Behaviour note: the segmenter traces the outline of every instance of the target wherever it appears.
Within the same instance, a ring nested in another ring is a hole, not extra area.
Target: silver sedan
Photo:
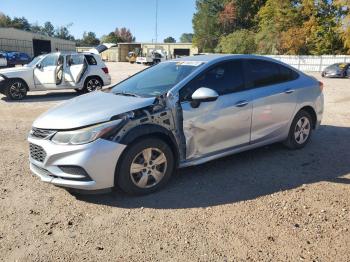
[[[100,190],[117,186],[126,192],[132,194],[144,194],[152,192],[166,184],[176,168],[197,165],[224,156],[281,141],[290,149],[301,149],[309,142],[313,131],[320,125],[323,112],[323,84],[315,79],[281,62],[265,57],[245,55],[210,55],[183,58],[164,62],[149,68],[129,78],[106,91],[98,91],[78,97],[54,108],[43,114],[33,123],[33,127],[28,139],[30,144],[30,166],[32,171],[44,181],[59,186],[87,190]]]

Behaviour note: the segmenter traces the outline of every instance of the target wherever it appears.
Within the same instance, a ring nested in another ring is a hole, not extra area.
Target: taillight
[[[323,82],[319,81],[319,87],[321,91],[322,92],[323,92],[324,84]]]
[[[106,75],[107,73],[108,75],[109,71],[107,67],[103,67],[102,69]]]

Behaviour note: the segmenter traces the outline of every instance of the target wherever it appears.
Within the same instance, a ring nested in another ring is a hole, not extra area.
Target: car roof
[[[231,58],[242,59],[246,58],[246,59],[250,58],[251,59],[260,59],[269,61],[278,62],[277,60],[268,57],[255,55],[235,54],[210,54],[208,55],[202,55],[188,56],[175,59],[172,61],[180,61],[178,62],[185,61],[189,61],[208,62],[214,62],[223,61]]]

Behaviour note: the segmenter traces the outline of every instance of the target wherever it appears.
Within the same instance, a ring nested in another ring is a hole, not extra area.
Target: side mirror
[[[192,107],[196,108],[199,107],[200,103],[203,102],[209,102],[217,100],[217,99],[219,96],[219,94],[214,90],[209,88],[203,87],[202,87],[198,89],[192,94],[192,101],[191,103]]]
[[[41,63],[37,63],[39,64],[36,64],[36,68],[41,69],[42,67]]]

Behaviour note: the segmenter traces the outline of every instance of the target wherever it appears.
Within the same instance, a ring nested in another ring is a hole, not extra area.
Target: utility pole
[[[158,0],[156,0],[156,17],[155,22],[156,20],[155,29],[155,42],[157,45],[158,37]]]

